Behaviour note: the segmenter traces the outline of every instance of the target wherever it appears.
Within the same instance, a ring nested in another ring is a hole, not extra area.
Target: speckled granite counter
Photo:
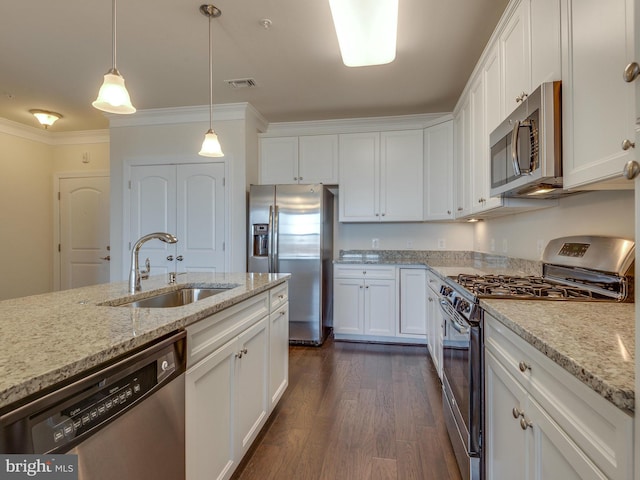
[[[483,299],[480,305],[501,322],[537,349],[619,408],[632,413],[635,408],[635,313],[634,304],[586,302],[539,301]],[[456,276],[461,273],[472,274],[540,275],[542,266],[540,262],[503,257],[474,252],[420,251],[375,251],[341,251],[342,256],[335,263],[376,263],[406,265],[424,265],[444,279]]]
[[[175,331],[282,283],[289,278],[290,274],[228,273],[213,274],[199,273],[179,275],[176,285],[168,286],[164,275],[143,281],[143,291],[129,296],[127,282],[120,282],[20,298],[0,302],[0,412],[8,405],[102,363],[119,356],[166,334]],[[153,294],[186,286],[230,286],[235,286],[227,291],[185,306],[173,308],[134,308],[107,306],[147,297]]]

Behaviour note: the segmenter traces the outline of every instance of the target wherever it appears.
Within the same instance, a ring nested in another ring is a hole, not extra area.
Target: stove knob
[[[450,296],[452,292],[453,291],[451,287],[446,286],[442,286],[441,289],[441,293],[445,296]]]
[[[470,304],[466,300],[460,299],[460,300],[457,305],[456,308],[459,312],[468,312],[470,309]]]

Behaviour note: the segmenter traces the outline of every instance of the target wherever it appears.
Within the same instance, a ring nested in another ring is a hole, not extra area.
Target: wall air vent
[[[244,78],[240,79],[224,80],[229,85],[234,88],[252,88],[256,86],[256,81],[252,78]]]

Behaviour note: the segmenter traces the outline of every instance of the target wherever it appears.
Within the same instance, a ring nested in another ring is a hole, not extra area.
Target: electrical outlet
[[[508,249],[508,241],[505,237],[502,242],[502,249],[503,253],[507,253]]]
[[[489,248],[491,252],[494,252],[496,247],[495,246],[495,238],[491,238]]]
[[[446,240],[444,239],[438,239],[438,248],[441,249],[445,249],[446,247]]]
[[[414,245],[413,240],[407,240],[406,243],[406,248],[409,249],[413,249]]]
[[[377,238],[373,238],[372,241],[372,248],[374,249],[378,249],[379,247],[379,239]]]

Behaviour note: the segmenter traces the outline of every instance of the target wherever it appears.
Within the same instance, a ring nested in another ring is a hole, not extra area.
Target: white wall
[[[635,214],[633,189],[621,191],[602,191],[582,193],[560,199],[557,207],[482,221],[475,224],[474,249],[483,252],[492,252],[491,246],[492,240],[495,246],[493,252],[502,255],[539,261],[541,253],[538,243],[544,246],[550,239],[570,235],[590,234],[616,236],[631,239],[635,239]]]

